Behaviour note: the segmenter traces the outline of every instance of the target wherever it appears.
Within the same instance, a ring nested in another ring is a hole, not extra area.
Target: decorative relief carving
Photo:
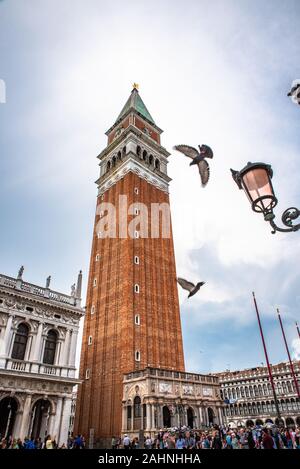
[[[213,389],[210,387],[203,387],[203,396],[213,396]]]
[[[162,393],[167,394],[171,394],[172,392],[172,385],[169,383],[160,382],[159,385],[159,392]]]
[[[4,302],[4,303],[8,308],[12,308],[14,307],[16,303],[15,301],[10,299],[6,299]]]
[[[37,332],[38,326],[39,326],[39,322],[35,320],[32,320],[32,318],[29,322],[31,326],[33,331],[36,332]]]
[[[6,326],[8,317],[8,315],[4,313],[0,313],[0,327],[2,326]]]
[[[192,385],[184,385],[182,386],[183,390],[183,394],[186,395],[193,395],[194,393],[194,389]]]

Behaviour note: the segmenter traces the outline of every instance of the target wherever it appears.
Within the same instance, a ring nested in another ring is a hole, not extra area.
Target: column
[[[57,400],[56,407],[55,419],[52,432],[51,437],[56,439],[56,441],[58,441],[60,436],[60,425],[61,421],[62,407],[63,400],[60,396]]]
[[[134,429],[134,407],[132,404],[131,409],[131,431],[135,430]]]
[[[71,338],[70,329],[67,329],[64,344],[63,361],[61,362],[65,365],[63,366],[69,366],[69,355],[71,342]]]
[[[222,425],[223,423],[222,408],[220,407],[218,407],[219,423],[219,425]]]
[[[140,411],[141,416],[141,420],[140,429],[143,430],[144,428],[144,407],[142,402],[141,404],[141,408],[140,406],[141,413]]]
[[[35,340],[34,340],[30,356],[30,361],[34,362],[31,366],[31,371],[34,372],[39,372],[39,363],[41,360],[41,353],[43,325],[43,323],[39,323],[37,332],[35,336]]]
[[[5,328],[4,327],[0,329],[0,354],[1,352],[3,347],[4,341]]]
[[[152,419],[152,427],[150,428],[155,429],[155,407],[153,403],[152,403],[151,407]]]
[[[12,326],[13,317],[12,315],[8,315],[7,323],[6,326],[3,337],[1,350],[0,351],[0,355],[3,356],[7,356],[10,343],[10,338]]]
[[[122,406],[122,432],[126,432],[127,428],[127,409],[126,404],[123,403]]]
[[[55,413],[51,412],[49,418],[47,428],[47,434],[52,436],[50,437],[53,437],[53,431],[55,420]]]
[[[35,362],[39,362],[41,359],[41,347],[42,337],[43,327],[43,323],[39,323],[39,324],[36,336],[31,360]]]
[[[147,420],[146,426],[146,430],[149,431],[150,431],[151,427],[151,406],[148,402],[146,405],[146,422]]]
[[[71,407],[72,401],[71,397],[65,397],[64,400],[61,422],[60,435],[58,441],[61,446],[64,442],[66,446],[69,434],[70,417],[71,413]]]
[[[26,346],[25,356],[24,357],[24,361],[29,361],[29,360],[31,353],[33,339],[33,335],[32,332],[30,332],[28,338]]]
[[[187,408],[189,408],[185,405],[183,406],[184,408],[183,421],[183,425],[186,426],[188,425],[187,412]]]
[[[46,339],[46,335],[44,335],[46,334],[42,335],[42,337],[41,344],[42,342],[41,349],[40,360],[42,363],[44,354]]]
[[[13,436],[18,436],[19,434],[23,414],[21,410],[19,410],[16,412],[16,416],[14,425],[12,433]]]
[[[199,428],[201,428],[202,427],[204,423],[203,422],[203,416],[202,407],[200,407],[198,408],[199,422]]]
[[[207,412],[207,408],[204,406],[202,410],[203,414],[203,424],[204,426],[208,426],[208,419]]]
[[[30,436],[28,434],[30,422],[31,415],[31,411],[32,395],[28,394],[25,401],[24,405],[23,414],[20,426],[19,437],[19,438],[23,440],[26,436]]]
[[[158,407],[158,425],[159,429],[163,428],[163,407],[164,406],[160,405]]]
[[[69,366],[71,367],[75,367],[75,361],[76,351],[77,341],[78,331],[73,329],[71,339],[70,355],[69,360]]]
[[[57,338],[56,349],[55,354],[54,365],[59,366],[61,365],[61,354],[62,340],[60,337],[58,340]]]
[[[180,425],[180,414],[179,409],[177,409],[176,418],[176,425],[179,429]]]

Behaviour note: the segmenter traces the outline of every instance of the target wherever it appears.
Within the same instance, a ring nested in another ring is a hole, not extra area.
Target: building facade
[[[78,277],[77,287],[72,285],[72,295],[65,295],[50,289],[50,276],[47,280],[46,288],[23,281],[23,267],[16,278],[0,275],[0,433],[3,438],[11,435],[15,438],[35,437],[44,439],[49,434],[56,439],[58,444],[66,443],[68,437],[73,387],[80,382],[75,377],[75,359],[79,322],[85,311],[81,307],[81,272]]]
[[[164,370],[160,368],[148,368],[130,373],[124,375],[123,399],[122,404],[123,409],[122,428],[122,435],[127,434],[132,438],[139,435],[139,430],[143,430],[145,435],[156,436],[159,429],[186,427],[203,429],[212,425],[224,423],[224,407],[220,395],[219,381],[216,376],[182,372],[171,370]]]
[[[233,427],[244,425],[264,424],[268,422],[278,424],[278,422],[272,388],[269,381],[268,368],[263,366],[239,371],[228,371],[218,374],[221,386],[221,394],[223,399],[228,401],[225,411],[227,424]],[[281,363],[276,365],[271,365],[274,381],[276,394],[279,406],[281,417],[286,426],[300,425],[300,402],[296,392],[295,385],[290,368],[289,363]],[[300,382],[300,361],[294,362],[294,370],[299,384]]]

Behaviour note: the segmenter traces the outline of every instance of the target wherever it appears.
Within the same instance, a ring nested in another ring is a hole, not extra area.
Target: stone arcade
[[[188,426],[192,428],[204,428],[214,424],[224,424],[223,404],[220,398],[220,391],[218,378],[214,376],[158,369],[148,368],[147,369],[126,374],[124,380],[122,434],[128,434],[132,438],[138,435],[140,429],[144,430],[144,434],[154,437],[160,428],[164,428]]]

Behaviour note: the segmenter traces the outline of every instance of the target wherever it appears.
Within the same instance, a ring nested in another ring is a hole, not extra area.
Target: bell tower
[[[137,85],[134,85],[132,92],[113,126],[106,132],[108,144],[98,157],[100,161],[100,176],[97,181],[98,193],[92,246],[80,367],[80,378],[83,382],[79,387],[76,411],[75,432],[84,434],[88,439],[103,442],[107,439],[121,434],[122,406],[122,383],[124,374],[148,367],[185,371],[172,231],[170,218],[168,188],[170,180],[167,174],[168,152],[161,144],[161,129],[157,126],[140,96]],[[110,223],[110,229],[105,222],[109,212],[115,222]]]

